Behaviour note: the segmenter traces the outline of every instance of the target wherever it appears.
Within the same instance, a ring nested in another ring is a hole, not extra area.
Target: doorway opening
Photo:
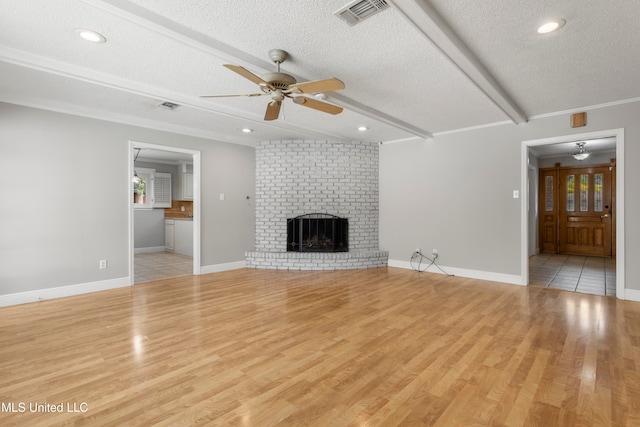
[[[559,254],[610,257],[615,257],[615,215],[616,209],[615,186],[615,158],[611,158],[609,163],[564,166],[559,162],[552,167],[539,167],[538,228],[538,239],[537,252],[549,254]]]
[[[615,148],[615,153],[612,157],[616,158],[615,176],[616,194],[616,211],[610,213],[611,219],[615,224],[612,253],[616,255],[615,272],[616,279],[615,294],[617,298],[624,299],[624,129],[609,130],[561,136],[535,140],[523,141],[521,149],[521,173],[523,195],[521,202],[521,270],[522,284],[529,285],[530,258],[540,252],[540,248],[538,223],[541,214],[538,196],[542,191],[538,186],[538,173],[539,167],[538,158],[535,153],[539,153],[543,150],[551,151],[558,150],[564,145],[575,145],[578,141],[612,140]],[[563,174],[563,179],[568,179]]]
[[[131,285],[148,281],[200,273],[200,169],[200,151],[135,141],[129,141],[129,177],[128,181],[129,215],[129,276]],[[144,185],[135,185],[144,179]]]

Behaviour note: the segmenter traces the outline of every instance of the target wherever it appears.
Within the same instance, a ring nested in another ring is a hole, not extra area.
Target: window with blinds
[[[171,196],[171,173],[162,173],[156,172],[153,176],[153,194],[154,196],[152,204],[154,208],[171,208],[172,197]]]

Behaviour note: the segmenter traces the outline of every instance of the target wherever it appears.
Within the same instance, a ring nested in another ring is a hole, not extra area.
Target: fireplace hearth
[[[324,213],[314,213],[297,216],[299,217],[287,218],[287,252],[348,252],[348,219]]]

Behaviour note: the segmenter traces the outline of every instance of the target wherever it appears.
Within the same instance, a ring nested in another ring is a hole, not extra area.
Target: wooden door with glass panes
[[[558,176],[558,252],[570,254],[593,256],[612,256],[612,214],[613,210],[612,199],[612,169],[608,164],[576,168],[559,168]]]
[[[539,178],[539,209],[538,213],[539,219],[539,240],[540,252],[545,253],[558,253],[558,198],[557,194],[558,182],[558,168],[546,168],[540,169]]]

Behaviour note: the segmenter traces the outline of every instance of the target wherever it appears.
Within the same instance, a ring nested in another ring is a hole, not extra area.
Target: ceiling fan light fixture
[[[106,39],[103,35],[95,31],[88,29],[81,28],[77,28],[73,31],[84,40],[93,43],[105,43]]]
[[[586,159],[590,156],[590,152],[585,148],[586,142],[582,141],[584,142],[580,142],[576,143],[576,147],[573,152],[572,150],[571,156],[575,159],[579,161],[582,161]]]
[[[538,27],[537,32],[540,34],[546,34],[557,30],[563,27],[566,23],[567,22],[563,19],[555,19],[547,21],[540,26]]]

